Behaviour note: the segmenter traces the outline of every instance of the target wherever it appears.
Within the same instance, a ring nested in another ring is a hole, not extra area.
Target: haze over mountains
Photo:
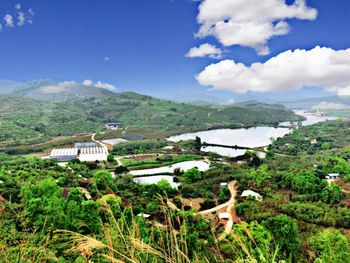
[[[238,94],[226,91],[209,91],[205,89],[193,90],[179,90],[175,91],[167,91],[154,93],[146,91],[140,93],[158,98],[169,100],[176,102],[183,102],[196,105],[217,106],[227,106],[231,105],[242,106],[250,105],[253,102],[258,102],[262,104],[279,104],[291,109],[315,109],[326,110],[333,109],[338,110],[349,109],[350,105],[350,98],[337,96],[331,93],[326,92],[320,89],[319,90],[311,89],[300,92],[288,93],[260,94],[254,93]],[[93,97],[98,97],[106,93],[106,89],[96,87],[92,85],[86,85],[75,82],[68,81],[59,83],[56,83],[50,80],[37,80],[24,83],[8,80],[0,80],[0,94],[14,94],[35,99],[54,100],[77,99]]]

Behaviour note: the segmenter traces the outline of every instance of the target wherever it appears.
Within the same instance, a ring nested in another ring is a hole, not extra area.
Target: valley
[[[324,235],[339,239],[341,245],[334,247],[344,258],[348,252],[339,246],[345,246],[350,230],[347,218],[350,218],[349,194],[350,182],[350,121],[308,114],[266,107],[257,109],[227,108],[210,108],[174,103],[128,93],[124,94],[109,94],[107,98],[96,101],[90,99],[88,104],[105,109],[100,121],[91,121],[95,126],[84,127],[84,118],[74,121],[69,114],[78,105],[89,113],[86,102],[79,99],[56,102],[16,97],[17,108],[2,106],[3,121],[21,123],[14,116],[22,116],[23,129],[29,134],[25,136],[16,134],[17,141],[9,143],[11,136],[6,134],[0,154],[0,214],[1,218],[0,246],[8,262],[13,261],[21,248],[23,261],[48,261],[54,256],[65,262],[99,260],[107,252],[115,258],[121,255],[139,260],[146,254],[152,261],[163,260],[160,251],[170,258],[176,246],[183,246],[188,255],[195,254],[201,261],[220,262],[224,259],[242,260],[274,256],[280,260],[289,259],[293,262],[307,262],[323,258],[326,248],[317,244]],[[107,161],[97,162],[82,162],[76,159],[60,164],[54,159],[41,159],[54,148],[72,147],[76,142],[94,142],[109,153]],[[65,123],[63,134],[55,134],[61,128],[36,130],[36,135],[31,135],[32,118],[38,118],[37,113],[28,111],[36,102],[44,108],[40,120],[47,120],[47,125],[55,121]],[[115,120],[113,113],[106,109],[114,107],[110,100],[127,102],[128,111],[118,114],[118,121],[123,121],[123,127],[111,130],[104,128],[104,122]],[[208,143],[264,149],[264,154],[250,150],[207,147]],[[57,105],[65,105],[65,119],[50,119],[46,113],[52,112],[56,116]],[[174,119],[189,117],[181,111],[191,111],[191,126],[173,124]],[[120,238],[139,243],[132,254],[128,251],[129,243],[122,247],[115,245],[121,242]],[[102,249],[91,246],[104,240],[109,235],[114,241]],[[215,122],[208,124],[208,111],[215,116]],[[326,180],[327,174],[339,174],[336,180]],[[22,247],[8,245],[21,239]],[[164,246],[163,239],[173,243],[170,247]],[[157,117],[149,112],[161,109]],[[55,241],[39,242],[52,236]],[[143,241],[149,239],[147,252]],[[274,121],[261,117],[267,114]],[[146,125],[145,116],[151,116]],[[74,131],[74,122],[80,127]],[[177,107],[176,112],[168,107]],[[5,131],[12,127],[1,127]],[[280,124],[283,128],[274,128]],[[228,241],[232,247],[226,247]]]

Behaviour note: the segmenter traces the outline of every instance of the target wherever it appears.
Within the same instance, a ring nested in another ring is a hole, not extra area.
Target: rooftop
[[[60,149],[53,149],[51,152],[50,156],[74,156],[78,155],[78,149],[74,148],[64,148]]]

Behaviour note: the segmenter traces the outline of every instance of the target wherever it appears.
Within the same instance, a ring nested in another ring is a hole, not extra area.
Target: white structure
[[[251,196],[255,198],[255,200],[260,201],[262,201],[263,198],[262,197],[260,194],[255,192],[251,190],[247,190],[243,191],[243,192],[241,196],[243,198],[249,198],[247,197]]]
[[[327,175],[326,174],[326,179],[337,179],[341,177],[341,175],[337,173],[331,173]]]
[[[111,122],[109,123],[105,123],[105,127],[108,129],[115,130],[122,127],[123,125],[123,123],[119,122]]]
[[[151,217],[151,215],[143,213],[141,213],[136,216],[138,217],[142,217],[146,219],[147,219]]]
[[[74,143],[74,148],[81,149],[81,148],[90,147],[95,147],[97,146],[97,142],[76,142],[78,143]]]
[[[66,148],[62,149],[53,149],[49,157],[50,159],[54,159],[60,162],[67,162],[72,160],[77,159],[78,155],[78,149],[72,148]]]
[[[223,182],[221,183],[220,184],[220,188],[223,188],[228,186],[228,183],[227,182]]]
[[[107,158],[108,154],[105,148],[101,147],[85,147],[80,149],[79,160],[82,162],[88,162],[103,161],[107,161]]]
[[[230,217],[229,213],[225,212],[221,213],[219,213],[219,219],[227,219],[227,221]]]

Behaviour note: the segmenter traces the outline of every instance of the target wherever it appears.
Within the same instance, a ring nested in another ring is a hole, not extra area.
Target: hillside
[[[138,94],[132,92],[114,93],[107,90],[93,87],[87,87],[77,84],[60,85],[49,83],[38,82],[25,85],[14,93],[0,96],[0,120],[1,126],[0,141],[1,145],[16,145],[41,142],[53,137],[90,133],[104,129],[104,122],[122,121],[127,127],[131,127],[142,135],[147,131],[156,137],[160,137],[185,130],[195,130],[219,127],[265,125],[272,125],[281,121],[294,120],[299,118],[290,111],[279,109],[254,109],[234,107],[215,109],[209,107],[175,103]],[[157,134],[162,132],[162,136]]]

